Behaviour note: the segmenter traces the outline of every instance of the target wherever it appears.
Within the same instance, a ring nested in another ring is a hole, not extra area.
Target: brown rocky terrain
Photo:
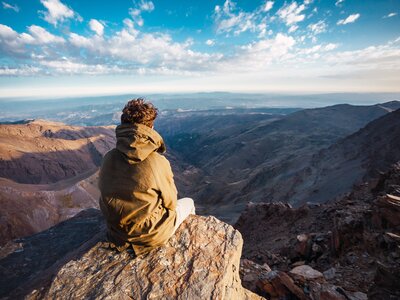
[[[139,257],[133,257],[129,251],[119,253],[111,249],[105,239],[105,226],[99,212],[93,209],[81,213],[75,217],[39,234],[12,242],[0,250],[0,265],[3,275],[0,279],[0,297],[6,299],[174,299],[264,299],[242,287],[239,275],[240,258],[243,241],[239,232],[229,225],[211,217],[190,216],[181,226],[167,244]]]
[[[58,223],[72,217],[82,210],[89,208],[98,207],[98,201],[99,193],[97,185],[98,172],[89,171],[73,178],[67,179],[51,184],[47,184],[37,185],[16,183],[8,179],[0,178],[0,204],[1,208],[0,215],[0,247],[8,241],[13,239],[30,235],[45,230]]]
[[[294,208],[287,204],[279,203],[250,203],[235,226],[242,234],[244,238],[243,258],[251,261],[242,273],[242,277],[247,275],[244,285],[263,295],[270,296],[276,292],[283,298],[295,294],[299,299],[303,298],[287,286],[279,291],[273,290],[271,281],[278,275],[268,275],[270,269],[290,275],[298,287],[311,293],[315,287],[316,279],[310,278],[305,281],[296,281],[292,273],[296,267],[312,268],[319,273],[310,272],[320,278],[318,289],[325,284],[327,289],[333,291],[341,291],[343,299],[359,299],[345,294],[358,292],[360,296],[372,299],[399,299],[400,293],[400,163],[398,163],[376,180],[356,186],[351,193],[333,203],[310,205]],[[275,279],[275,286],[281,284],[286,274],[281,278]],[[338,296],[328,299],[342,299]]]
[[[19,124],[6,124],[0,125],[0,177],[7,178],[19,183],[43,184],[48,183],[53,183],[63,179],[67,179],[73,177],[90,170],[94,171],[100,166],[101,162],[102,156],[115,145],[115,141],[114,126],[98,127],[86,127],[70,126],[60,123],[41,120],[34,120]]]
[[[114,126],[100,127],[79,127],[41,120],[35,120],[16,124],[0,125],[0,204],[2,208],[0,212],[0,245],[4,245],[8,240],[33,234],[46,229],[73,216],[82,210],[92,207],[98,207],[97,171],[104,153],[115,146]]]

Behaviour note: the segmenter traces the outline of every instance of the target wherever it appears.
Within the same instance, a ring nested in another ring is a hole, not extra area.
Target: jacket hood
[[[166,151],[166,148],[162,138],[156,131],[149,127],[145,125],[139,124],[122,124],[116,127],[116,133],[117,141],[116,148],[126,156],[129,161],[138,162],[145,160],[152,152],[156,152],[163,153]]]

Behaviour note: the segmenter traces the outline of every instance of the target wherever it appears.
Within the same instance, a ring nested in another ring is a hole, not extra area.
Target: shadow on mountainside
[[[92,141],[88,140],[88,143],[75,150],[67,150],[43,152],[27,152],[23,154],[18,158],[10,159],[0,159],[0,177],[9,179],[19,183],[32,184],[43,184],[54,183],[58,181],[74,177],[89,170],[100,167],[102,159],[105,153],[113,147],[104,140],[98,140]]]
[[[42,136],[48,138],[66,140],[75,140],[89,138],[94,138],[100,135],[108,136],[114,138],[114,132],[109,130],[114,126],[100,127],[96,127],[88,126],[78,130],[65,129],[55,130],[54,131],[50,129],[43,131]]]
[[[81,212],[76,216],[49,229],[31,236],[10,242],[5,246],[0,249],[0,267],[2,275],[0,278],[0,298],[6,297],[17,298],[21,298],[29,294],[36,287],[34,286],[46,279],[41,275],[51,276],[67,261],[80,255],[86,249],[93,244],[89,241],[94,237],[96,243],[100,237],[96,238],[95,237],[105,231],[105,225],[100,211],[95,209],[88,209]],[[84,249],[79,247],[83,244]]]

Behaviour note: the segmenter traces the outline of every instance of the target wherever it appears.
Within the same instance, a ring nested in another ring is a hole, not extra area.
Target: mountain
[[[285,179],[285,187],[281,186],[290,194],[290,203],[298,205],[308,201],[315,203],[322,203],[333,199],[351,190],[353,184],[369,179],[378,177],[379,173],[387,170],[390,165],[400,160],[400,109],[399,109],[373,121],[363,128],[355,133],[341,140],[329,147],[321,150],[312,157],[310,165],[301,170],[296,174]],[[281,188],[278,185],[276,189]]]
[[[44,230],[75,215],[86,208],[98,207],[99,192],[97,185],[98,170],[104,153],[111,149],[115,144],[114,130],[112,126],[102,127],[79,127],[41,120],[30,120],[26,121],[0,125],[0,204],[2,208],[0,212],[0,245],[4,245],[9,240],[33,234]]]
[[[285,115],[255,113],[238,115],[234,114],[229,115],[199,116],[187,114],[187,117],[164,119],[160,130],[168,145],[176,157],[200,170],[203,174],[202,181],[195,184],[189,192],[204,208],[204,212],[214,214],[229,222],[233,222],[244,208],[247,201],[279,201],[295,203],[296,199],[291,200],[292,193],[291,189],[299,184],[293,179],[310,165],[313,155],[319,151],[332,145],[341,139],[357,131],[372,121],[400,107],[400,102],[394,101],[370,106],[337,105],[328,107],[302,110]],[[286,186],[288,177],[291,181],[288,189]]]
[[[100,127],[84,127],[70,126],[60,123],[41,120],[34,120],[19,124],[4,124],[0,125],[0,177],[7,178],[20,183],[27,183],[40,184],[53,183],[63,179],[71,178],[89,170],[95,171],[100,165],[103,154],[112,148],[115,143],[114,131],[112,126]]]
[[[72,217],[81,211],[88,208],[98,208],[98,203],[99,193],[97,185],[98,179],[98,172],[89,171],[81,174],[75,177],[56,182],[58,183],[37,185],[31,184],[20,184],[4,178],[0,178],[0,205],[2,208],[0,212],[0,246],[4,245],[8,241],[13,239],[31,235],[38,232],[45,230],[63,221]]]

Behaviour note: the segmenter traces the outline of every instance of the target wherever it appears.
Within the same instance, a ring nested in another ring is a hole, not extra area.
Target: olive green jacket
[[[165,243],[173,234],[176,218],[177,191],[174,183],[172,171],[168,160],[162,155],[166,150],[162,137],[154,130],[147,126],[140,124],[122,124],[116,127],[117,142],[116,148],[108,152],[104,157],[100,171],[99,184],[101,195],[99,202],[101,210],[106,219],[109,239],[119,250],[125,249],[131,245],[137,256]]]

